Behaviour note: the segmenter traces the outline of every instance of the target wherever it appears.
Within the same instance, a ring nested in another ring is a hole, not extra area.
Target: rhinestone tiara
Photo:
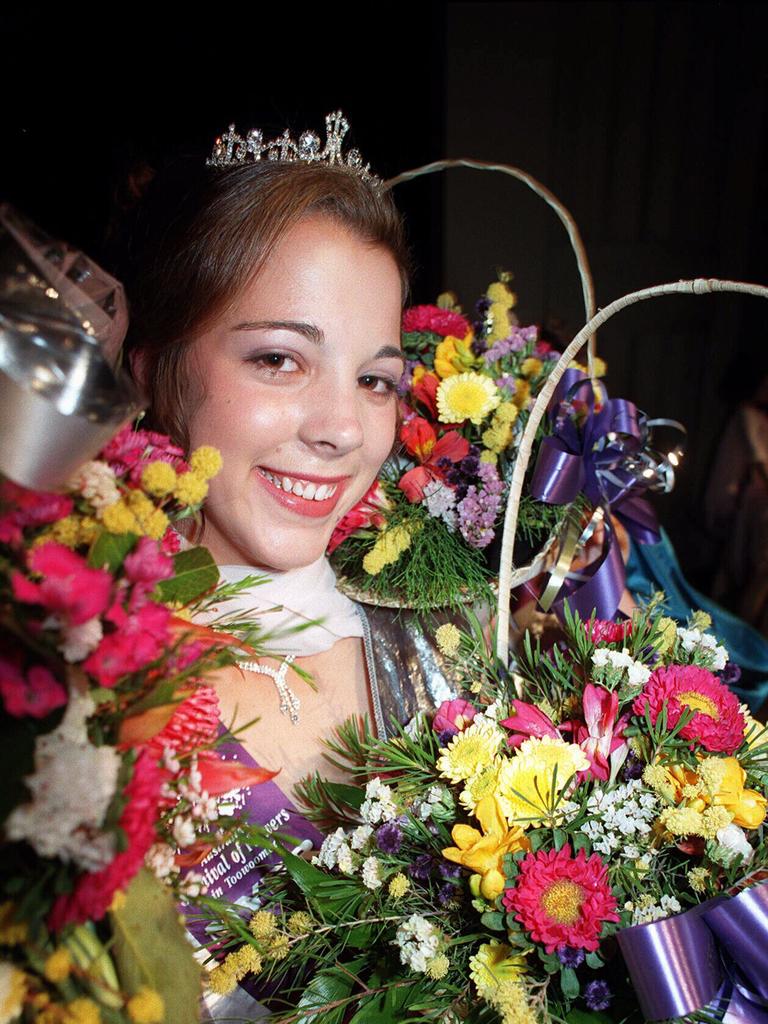
[[[326,138],[325,145],[321,149],[321,138],[314,132],[305,130],[295,142],[286,128],[281,136],[272,140],[265,140],[261,129],[251,129],[244,138],[236,132],[234,124],[230,125],[227,131],[215,141],[212,153],[206,162],[208,166],[224,168],[267,159],[271,161],[312,163],[318,162],[345,167],[373,186],[380,186],[383,181],[370,171],[370,164],[364,164],[360,151],[354,148],[343,153],[342,142],[349,129],[349,123],[341,111],[336,111],[325,116]]]

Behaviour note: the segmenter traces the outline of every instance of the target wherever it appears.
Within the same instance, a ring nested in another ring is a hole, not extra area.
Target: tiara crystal
[[[205,163],[209,166],[223,168],[267,159],[272,161],[314,163],[318,162],[345,167],[370,184],[379,186],[382,180],[372,173],[369,164],[364,164],[360,151],[354,148],[343,153],[342,142],[349,129],[349,123],[341,111],[336,111],[325,116],[326,136],[325,146],[321,149],[321,139],[315,132],[304,131],[296,142],[292,139],[287,129],[279,137],[272,140],[265,140],[261,129],[251,129],[245,137],[238,134],[233,123],[224,134],[215,140],[212,154]]]

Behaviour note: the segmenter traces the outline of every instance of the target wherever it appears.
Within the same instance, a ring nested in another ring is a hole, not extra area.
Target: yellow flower
[[[433,980],[440,980],[446,976],[450,967],[450,962],[447,956],[441,953],[430,960],[427,964],[427,975]]]
[[[496,757],[502,737],[500,731],[495,725],[483,721],[472,725],[451,739],[447,747],[443,749],[437,763],[437,767],[442,777],[456,783],[468,780],[478,772],[491,765]]]
[[[494,452],[487,449],[482,451],[480,457],[480,461],[484,463],[488,463],[493,465],[497,465],[498,461],[498,455]]]
[[[750,750],[756,748],[768,745],[768,727],[759,722],[750,715],[748,705],[741,705],[740,709],[745,721],[744,737]],[[762,753],[767,754],[768,750]]]
[[[518,822],[525,827],[536,822],[558,816],[555,804],[558,796],[577,772],[589,769],[589,761],[580,746],[568,743],[558,737],[545,736],[524,741],[513,758],[503,763],[500,775],[500,794],[510,823]]]
[[[714,839],[719,831],[729,825],[733,820],[733,816],[725,807],[713,805],[705,809],[702,814],[702,829],[701,833],[705,839]]]
[[[140,533],[138,522],[135,515],[122,498],[103,509],[102,520],[105,528],[112,534],[135,533]]]
[[[410,547],[412,540],[412,535],[407,525],[401,524],[384,530],[377,539],[373,547],[365,556],[363,560],[363,569],[370,575],[377,575],[385,566],[396,562],[402,553]]]
[[[746,773],[734,756],[720,759],[724,767],[724,773],[717,791],[712,798],[712,805],[723,807],[730,813],[735,824],[748,829],[758,828],[765,819],[768,800],[759,792],[742,788],[746,779]]]
[[[275,915],[268,911],[264,910],[258,910],[251,918],[249,924],[249,929],[256,939],[269,939],[277,932],[277,925]]]
[[[26,994],[26,974],[8,961],[0,961],[0,1021],[8,1022],[16,1019],[21,1012]]]
[[[513,321],[509,312],[510,308],[506,302],[502,302],[496,301],[491,303],[487,313],[487,317],[490,321],[491,327],[486,339],[490,345],[508,336],[510,332],[510,328]]]
[[[513,424],[519,413],[518,407],[512,401],[505,401],[500,404],[493,415],[490,426],[483,434],[482,438],[483,444],[488,450],[499,453],[505,450],[511,443],[513,436]]]
[[[706,892],[710,876],[706,868],[702,867],[695,867],[688,871],[687,878],[692,890],[697,893],[701,894]]]
[[[475,773],[468,781],[459,798],[461,806],[473,813],[478,805],[483,798],[496,795],[499,787],[499,779],[501,764],[498,760]]]
[[[59,983],[65,980],[69,975],[73,965],[71,955],[66,947],[58,947],[46,960],[44,964],[43,971],[45,978],[52,983]]]
[[[508,286],[504,281],[497,281],[490,284],[486,292],[486,296],[492,304],[497,304],[503,306],[507,309],[513,308],[516,304],[517,300],[517,296]]]
[[[401,899],[409,889],[411,884],[409,879],[402,873],[398,872],[389,883],[388,890],[393,899]]]
[[[539,1018],[530,1003],[526,989],[521,982],[505,981],[499,988],[491,1000],[501,1015],[501,1024],[537,1024]]]
[[[280,933],[270,940],[268,947],[265,952],[266,956],[277,961],[281,960],[288,956],[290,949],[290,941],[288,935]]]
[[[77,516],[71,515],[59,520],[52,525],[50,529],[52,539],[68,547],[72,548],[76,547],[79,542],[80,537],[79,520]]]
[[[157,460],[146,466],[142,472],[141,479],[143,488],[151,495],[161,497],[171,493],[176,485],[177,481],[177,473],[171,465],[161,460]]]
[[[476,987],[479,995],[484,998],[492,997],[504,982],[515,981],[525,972],[526,964],[524,957],[513,952],[510,946],[494,940],[490,943],[481,945],[475,955],[470,958],[469,964],[470,976]]]
[[[515,383],[515,393],[512,397],[511,401],[520,409],[525,408],[530,400],[531,393],[530,384],[527,380],[517,379]]]
[[[443,379],[465,371],[479,365],[479,360],[472,352],[471,347],[473,336],[471,332],[463,340],[449,335],[444,338],[435,349],[434,365],[435,373]]]
[[[204,477],[193,470],[179,476],[174,492],[175,497],[184,505],[196,505],[202,502],[208,494],[208,485]]]
[[[540,359],[531,356],[524,360],[521,367],[521,371],[524,377],[529,378],[535,377],[539,375],[543,367],[543,363]]]
[[[196,449],[191,455],[189,460],[190,468],[206,480],[210,479],[219,473],[222,467],[222,458],[219,450],[211,446],[205,445]]]
[[[703,817],[700,812],[689,807],[667,807],[660,815],[658,821],[674,836],[703,836],[705,827]]]
[[[0,905],[0,945],[11,946],[23,943],[28,938],[28,927],[26,922],[15,920],[16,906],[11,902],[6,902]]]
[[[67,1024],[100,1024],[101,1016],[98,1004],[89,998],[81,997],[66,1003],[66,1014],[62,1020]],[[140,1024],[161,1024],[162,1018],[155,1020],[140,1021],[135,1018],[130,1018]],[[129,1015],[130,1013],[130,1002],[129,1004]]]
[[[691,619],[691,628],[697,629],[701,631],[707,631],[712,625],[712,619],[709,613],[699,609],[693,612]]]
[[[290,933],[295,936],[302,936],[311,932],[314,927],[314,923],[313,919],[309,913],[302,911],[297,911],[290,915],[287,922],[287,928]]]
[[[660,656],[663,656],[671,650],[677,638],[677,623],[672,619],[668,617],[660,617],[656,624],[657,630],[657,637],[656,648]]]
[[[605,377],[607,370],[607,363],[601,358],[596,356],[593,361],[594,374],[596,378]],[[569,364],[569,368],[579,369],[586,374],[588,373],[588,366],[579,362],[574,360]]]
[[[478,373],[469,372],[459,374],[443,381],[439,387],[436,396],[439,420],[448,423],[461,423],[468,419],[475,425],[480,425],[485,417],[497,407],[500,401],[500,396],[493,379]]]
[[[162,1024],[165,1013],[165,1005],[162,996],[155,990],[147,986],[142,986],[129,1000],[127,1004],[128,1017],[136,1024]]]
[[[458,652],[461,638],[461,634],[457,627],[452,623],[445,623],[437,628],[435,635],[435,640],[439,651],[448,657],[454,657]]]
[[[487,797],[480,801],[475,812],[483,831],[461,823],[454,826],[451,834],[456,846],[443,849],[443,856],[454,863],[458,863],[480,876],[480,891],[486,900],[493,901],[504,891],[505,878],[502,868],[503,856],[521,849],[530,849],[530,843],[520,827],[509,829],[502,811],[493,797]]]
[[[226,966],[226,961],[213,969],[207,979],[209,988],[214,994],[221,995],[225,995],[231,993],[235,988],[237,984],[237,979],[233,971]]]

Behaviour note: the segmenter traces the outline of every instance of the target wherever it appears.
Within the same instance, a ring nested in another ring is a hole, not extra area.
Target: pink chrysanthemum
[[[570,845],[566,844],[560,851],[550,850],[529,854],[522,863],[515,887],[505,890],[503,902],[508,911],[513,912],[535,942],[543,943],[548,954],[564,946],[596,951],[604,922],[618,922],[617,903],[607,879],[606,866],[597,853],[587,858],[583,848],[573,858]]]
[[[461,314],[432,305],[422,305],[409,308],[404,312],[402,324],[403,333],[420,332],[431,332],[444,337],[451,336],[463,339],[470,330],[470,324]]]
[[[58,931],[69,923],[81,923],[88,920],[98,921],[103,917],[110,905],[116,891],[125,889],[143,863],[145,855],[156,838],[156,826],[162,781],[168,776],[157,764],[149,752],[143,752],[136,761],[132,777],[125,790],[126,804],[119,821],[119,826],[125,837],[127,847],[116,855],[106,867],[96,872],[85,873],[78,878],[72,893],[58,897],[49,916],[48,925],[54,931]]]
[[[743,741],[745,722],[737,697],[714,674],[699,666],[672,665],[654,670],[640,695],[634,701],[633,710],[636,715],[644,716],[647,709],[654,724],[665,707],[668,727],[673,728],[677,723],[684,708],[689,708],[695,712],[691,720],[679,731],[682,738],[696,741],[709,751],[733,754]]]

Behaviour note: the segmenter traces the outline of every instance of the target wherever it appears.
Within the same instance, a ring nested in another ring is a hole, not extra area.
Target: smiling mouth
[[[276,487],[287,494],[292,494],[305,499],[319,502],[324,501],[334,496],[338,489],[338,483],[318,483],[304,478],[292,477],[282,474],[277,474],[262,467],[258,467],[259,473],[271,482]]]

